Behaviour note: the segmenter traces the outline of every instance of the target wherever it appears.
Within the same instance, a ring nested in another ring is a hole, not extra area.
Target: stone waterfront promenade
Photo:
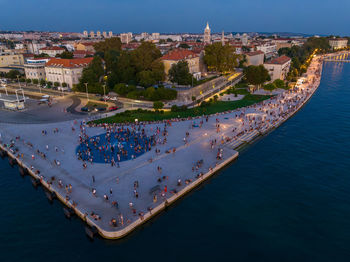
[[[312,95],[319,85],[322,68],[322,57],[315,57],[308,70],[307,77],[294,88],[255,105],[237,110],[193,119],[168,121],[156,123],[125,125],[111,125],[89,126],[86,121],[81,120],[46,124],[0,124],[0,134],[1,148],[15,158],[20,165],[28,169],[29,173],[40,181],[50,192],[54,192],[58,198],[90,226],[95,228],[100,235],[106,238],[119,238],[124,236],[195,187],[238,156],[237,148],[243,144],[249,143],[259,136],[268,133],[285,121],[302,107]],[[113,150],[121,150],[116,158],[109,157],[108,152],[113,145],[107,141],[111,136],[119,133],[128,132],[124,137],[128,143],[116,143]],[[144,144],[132,143],[132,135],[147,139],[152,137],[152,140]],[[76,150],[82,142],[95,150],[80,152]],[[122,161],[126,150],[131,145],[129,152],[139,152],[139,154],[128,153],[129,160]],[[94,136],[101,135],[106,141],[102,146]],[[95,161],[97,153],[103,161],[99,164]]]

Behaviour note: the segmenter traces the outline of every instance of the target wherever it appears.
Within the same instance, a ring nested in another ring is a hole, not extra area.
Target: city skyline
[[[29,2],[18,0],[11,1],[3,0],[2,6],[4,10],[8,10],[0,18],[1,30],[24,30],[78,32],[85,30],[123,32],[153,32],[176,33],[184,32],[201,33],[208,20],[213,32],[219,32],[223,30],[229,32],[285,32],[327,35],[331,34],[340,35],[350,35],[350,30],[347,26],[349,19],[346,12],[350,6],[350,2],[343,0],[338,0],[336,6],[333,2],[326,0],[321,6],[314,0],[308,2],[297,0],[292,4],[286,2],[253,0],[248,2],[239,0],[233,3],[226,0],[221,0],[214,2],[210,0],[185,2],[181,1],[167,3],[157,0],[153,0],[146,3],[138,0],[130,2],[105,0],[101,1],[92,0],[68,2],[64,0],[59,3],[37,0]]]

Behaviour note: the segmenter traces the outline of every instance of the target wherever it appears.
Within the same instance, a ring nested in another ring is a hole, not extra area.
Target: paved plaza
[[[91,126],[83,119],[46,123],[24,124],[0,123],[1,141],[21,160],[61,195],[99,228],[105,231],[118,231],[136,222],[142,222],[144,216],[188,186],[197,181],[237,153],[235,144],[244,137],[251,139],[272,129],[290,117],[309,99],[318,86],[320,78],[321,62],[316,57],[309,68],[305,82],[292,90],[282,92],[270,99],[248,107],[214,115],[199,117],[192,119],[167,121],[155,123],[124,125],[107,125]],[[79,156],[78,146],[86,144],[84,157]],[[118,159],[118,154],[125,154],[125,150],[129,154],[127,159]],[[107,158],[106,154],[114,146],[115,152]],[[122,138],[129,143],[118,143]],[[136,149],[139,153],[131,157]],[[98,142],[94,136],[100,136]],[[114,140],[109,137],[115,136]]]

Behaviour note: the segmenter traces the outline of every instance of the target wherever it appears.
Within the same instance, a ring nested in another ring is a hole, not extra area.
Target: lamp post
[[[19,79],[19,75],[16,76],[18,81],[19,89],[21,89],[21,87]]]
[[[84,83],[84,84],[86,88],[87,101],[89,101],[88,90],[88,86],[87,88],[88,83]]]
[[[104,101],[106,104],[106,98],[105,89],[106,85],[104,83],[103,87],[104,91]]]

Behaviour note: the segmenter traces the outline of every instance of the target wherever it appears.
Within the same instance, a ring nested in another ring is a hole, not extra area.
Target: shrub
[[[285,86],[285,84],[283,80],[277,79],[272,83],[277,87],[275,88],[284,88]]]
[[[187,110],[187,106],[186,105],[182,105],[180,108],[181,111],[186,111]]]
[[[164,104],[160,101],[155,101],[153,104],[153,108],[157,110],[158,108],[158,110],[163,108],[164,106]]]
[[[171,111],[174,112],[178,112],[179,111],[179,107],[177,105],[173,105],[171,108]]]
[[[263,89],[268,91],[272,91],[272,90],[276,89],[276,85],[272,83],[264,85]]]
[[[200,105],[200,107],[205,107],[209,105],[209,103],[205,101],[203,101]]]

